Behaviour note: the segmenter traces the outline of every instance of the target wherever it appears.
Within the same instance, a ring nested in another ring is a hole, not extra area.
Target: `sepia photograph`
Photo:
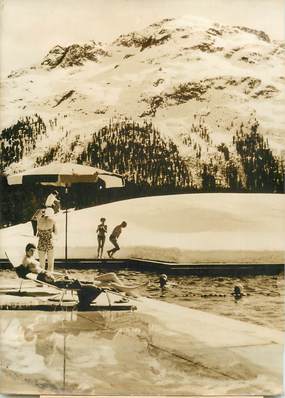
[[[285,53],[284,20],[285,4],[283,0],[0,0],[0,124],[1,128],[0,221],[0,395],[89,396],[95,397],[128,396],[196,397],[280,396],[284,394],[284,352],[285,166]]]

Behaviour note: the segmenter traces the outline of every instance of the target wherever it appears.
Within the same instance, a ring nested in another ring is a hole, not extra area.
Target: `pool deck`
[[[157,300],[141,297],[135,300],[131,298],[128,303],[120,303],[120,297],[110,293],[111,307],[105,294],[101,294],[93,305],[90,311],[126,310],[131,311],[135,310],[136,315],[148,323],[151,336],[151,347],[162,352],[166,352],[187,362],[197,365],[218,378],[242,380],[244,385],[243,391],[252,392],[248,386],[256,385],[260,394],[271,395],[282,393],[282,372],[284,333],[280,331],[233,319]],[[2,283],[0,294],[0,308],[10,310],[26,310],[30,309],[39,310],[76,310],[76,301],[70,296],[65,298],[61,308],[59,302],[50,302],[53,293],[51,288],[32,286],[29,281],[25,283],[22,295],[18,294],[17,289],[13,288],[11,284],[4,287]]]
[[[19,291],[20,283],[15,288],[15,283],[8,282],[4,281],[0,289],[0,310],[20,310],[25,311],[29,310],[42,311],[74,311],[78,309],[77,306],[78,302],[76,292],[68,290],[63,296],[63,290],[55,289],[48,287],[34,284],[34,283],[26,280],[23,284],[21,291]],[[111,311],[132,311],[137,309],[133,302],[123,302],[123,298],[120,294],[108,293],[103,293],[97,297],[94,303],[90,307],[89,311],[102,311],[106,310]]]
[[[142,303],[137,304],[138,310],[160,321],[160,325],[154,323],[152,341],[154,347],[173,353],[181,358],[192,362],[217,374],[217,377],[222,377],[239,380],[258,379],[263,380],[263,394],[277,394],[282,392],[283,356],[284,332],[233,319],[168,303],[150,299],[143,299]]]

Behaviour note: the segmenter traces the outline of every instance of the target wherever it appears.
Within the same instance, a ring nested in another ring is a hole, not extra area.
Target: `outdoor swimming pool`
[[[232,394],[243,394],[250,390],[250,394],[259,394],[261,387],[271,391],[267,380],[260,378],[246,381],[246,387],[243,379],[232,379],[178,356],[174,352],[162,349],[153,343],[154,327],[153,320],[138,312],[89,312],[85,313],[71,312],[2,311],[0,324],[1,328],[1,366],[2,370],[1,387],[3,393],[72,393],[104,395],[128,395],[132,394],[149,395],[154,394],[163,395]],[[170,281],[173,285],[166,290],[162,298],[156,274],[125,270],[121,270],[117,274],[130,281],[140,282],[150,279],[150,286],[142,293],[153,298],[258,324],[282,330],[284,323],[283,315],[284,283],[283,276],[259,276],[234,279],[224,278],[169,277]],[[237,281],[243,283],[245,292],[251,294],[236,303],[231,294],[233,284]],[[90,280],[94,277],[94,270],[86,271],[69,271],[70,275]],[[12,271],[4,271],[0,273],[2,280],[15,279]],[[195,342],[190,339],[186,344],[195,346]]]
[[[168,276],[169,287],[162,293],[159,287],[159,273],[142,272],[128,269],[114,270],[119,277],[130,283],[142,283],[150,280],[149,288],[142,290],[142,295],[204,311],[227,316],[240,320],[249,322],[268,327],[284,330],[284,310],[285,282],[283,273],[271,276],[265,275],[238,277],[208,277],[186,276]],[[67,270],[70,277],[89,281],[93,281],[95,274],[113,271],[110,268],[106,269],[101,268],[97,270],[90,269],[86,270]],[[0,284],[4,286],[6,280],[15,280],[15,286],[19,286],[19,281],[13,271],[0,271]],[[244,292],[249,295],[238,301],[235,301],[232,295],[233,287],[237,283],[243,284]]]
[[[200,310],[222,315],[268,327],[284,330],[284,312],[283,308],[285,287],[284,274],[270,276],[264,275],[237,277],[209,277],[185,276],[168,276],[169,288],[162,294],[158,284],[159,277],[158,273],[143,272],[127,269],[116,270],[115,272],[123,279],[132,283],[142,283],[148,280],[150,281],[150,286],[141,293],[153,299],[154,298]],[[69,270],[69,275],[77,278],[92,281],[95,273],[110,272],[110,268],[106,269],[100,268],[100,271],[88,270]],[[231,294],[236,283],[243,284],[244,292],[249,295],[236,302]]]

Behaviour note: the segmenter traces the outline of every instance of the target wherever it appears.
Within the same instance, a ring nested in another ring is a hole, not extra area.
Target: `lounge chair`
[[[81,309],[87,309],[95,298],[99,296],[103,291],[106,295],[108,300],[109,306],[111,306],[110,296],[109,298],[108,289],[96,287],[88,283],[70,280],[71,279],[66,279],[65,275],[60,273],[54,272],[51,275],[55,277],[55,281],[50,283],[38,279],[38,275],[34,273],[30,273],[26,274],[25,270],[19,259],[14,258],[9,254],[5,250],[5,254],[17,275],[21,280],[19,291],[20,294],[24,280],[28,280],[40,285],[52,288],[58,290],[61,294],[59,301],[61,306],[64,297],[68,290],[69,291],[76,292],[78,297],[78,307]],[[55,294],[58,295],[59,293]]]

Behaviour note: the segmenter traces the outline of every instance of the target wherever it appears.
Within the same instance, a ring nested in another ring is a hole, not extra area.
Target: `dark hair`
[[[103,222],[107,220],[103,217],[101,218],[100,219],[101,222]]]
[[[28,243],[26,246],[25,250],[26,252],[33,248],[34,249],[36,249],[36,246],[32,243]]]
[[[127,224],[124,220],[121,224],[122,227],[126,227],[127,225]]]

